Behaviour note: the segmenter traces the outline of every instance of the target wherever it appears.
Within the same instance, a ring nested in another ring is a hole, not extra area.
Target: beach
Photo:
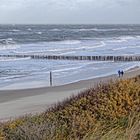
[[[116,81],[114,80],[121,79],[125,79],[134,77],[138,75],[140,75],[140,68],[138,67],[136,67],[127,71],[126,71],[123,78],[119,78],[117,74],[112,75],[103,77],[86,80],[82,80],[74,83],[58,86],[50,87],[45,87],[28,89],[16,90],[6,90],[0,91],[0,121],[6,121],[10,119],[14,119],[14,118],[29,114],[33,114],[40,113],[46,110],[57,103],[62,101],[74,95],[76,95],[80,93],[80,91],[82,91],[91,87],[95,87],[99,82],[105,83],[109,82],[111,80]]]

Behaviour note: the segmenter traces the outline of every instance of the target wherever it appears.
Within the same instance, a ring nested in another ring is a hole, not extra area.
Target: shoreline
[[[22,79],[21,77],[21,80],[14,81],[14,79],[10,81],[8,82],[10,83],[6,83],[4,82],[0,87],[0,91],[4,91],[7,90],[5,91],[17,90],[32,89],[39,88],[50,87],[49,78],[49,73],[48,71],[48,75],[47,79],[41,79],[43,80],[37,79]],[[120,66],[119,68],[113,69],[112,69],[109,71],[103,72],[103,69],[101,73],[99,72],[100,73],[96,72],[99,74],[93,73],[93,71],[89,71],[88,75],[87,73],[83,73],[83,77],[81,77],[80,73],[79,76],[75,78],[73,78],[74,75],[69,76],[67,77],[68,79],[66,80],[66,76],[64,76],[64,81],[63,78],[55,78],[55,73],[53,76],[53,85],[54,83],[53,87],[66,85],[79,82],[81,81],[93,79],[104,77],[105,77],[116,74],[118,72],[115,70],[120,69]],[[133,64],[125,66],[121,66],[121,69],[123,69],[125,71],[130,71],[138,67],[140,67],[140,64],[138,63],[133,63]],[[53,74],[53,71],[52,72]]]
[[[117,75],[115,74],[107,76],[85,80],[82,80],[77,82],[64,85],[60,86],[48,87],[34,88],[30,89],[12,90],[0,90],[0,121],[5,121],[28,114],[34,114],[39,113],[45,111],[45,110],[58,102],[70,97],[70,96],[77,95],[80,91],[96,86],[99,82],[105,83],[111,80],[115,80],[119,79]],[[134,68],[129,70],[125,72],[124,77],[121,79],[125,79],[134,77],[138,75],[140,75],[140,67],[136,67]]]

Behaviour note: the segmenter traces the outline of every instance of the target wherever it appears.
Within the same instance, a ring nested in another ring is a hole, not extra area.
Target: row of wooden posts
[[[57,55],[23,55],[17,54],[19,55],[0,55],[0,57],[10,57],[19,58],[23,58],[30,57],[32,59],[41,59],[56,60],[85,60],[94,61],[92,60],[97,61],[140,61],[140,55],[131,55],[127,56],[129,55],[123,56],[63,56],[59,55],[61,56]]]

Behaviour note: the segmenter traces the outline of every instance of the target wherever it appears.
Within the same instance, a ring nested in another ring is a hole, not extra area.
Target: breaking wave
[[[15,49],[20,48],[20,46],[16,44],[16,43],[12,38],[9,38],[5,39],[0,39],[0,50],[11,50]]]
[[[4,62],[7,61],[5,62],[10,61],[14,61],[27,60],[31,59],[31,57],[22,58],[18,58],[8,57],[0,57],[0,62]]]
[[[52,42],[49,43],[54,44],[58,44],[67,45],[80,44],[82,42],[79,40],[63,40],[65,41]]]
[[[52,30],[48,30],[53,32],[62,31],[60,29],[50,29]]]
[[[108,29],[103,29],[99,28],[101,29],[97,28],[90,28],[88,29],[84,28],[82,29],[70,29],[70,30],[78,32],[78,31],[82,32],[86,31],[84,32],[90,31],[103,32],[116,31],[128,31],[133,29],[128,29],[122,28],[118,29],[120,28]]]

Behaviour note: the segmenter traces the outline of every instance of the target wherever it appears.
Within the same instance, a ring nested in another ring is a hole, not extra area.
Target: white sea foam
[[[32,29],[30,28],[27,29],[28,31],[32,31]]]
[[[20,46],[16,44],[12,38],[8,38],[6,39],[0,39],[0,50],[11,50],[15,49],[20,48]]]
[[[130,40],[135,40],[137,38],[133,36],[122,36],[120,37],[119,37],[107,40],[106,42],[114,43],[118,43],[127,42]]]
[[[63,44],[68,45],[79,44],[82,42],[78,40],[67,40],[65,41],[61,41],[57,44]]]
[[[140,39],[140,36],[136,36],[136,38]]]
[[[25,51],[21,50],[22,51],[18,50],[19,51],[15,50],[13,51],[14,53],[19,54],[34,54],[38,55],[42,54],[46,52],[48,52],[50,51],[46,49],[43,49],[39,50],[25,50],[27,51],[23,50]],[[53,51],[53,50],[52,49],[52,51]]]
[[[98,44],[93,45],[95,46],[91,45],[93,46],[86,46],[72,47],[66,48],[62,47],[64,48],[58,48],[60,49],[54,48],[46,51],[51,52],[63,52],[60,54],[68,54],[73,52],[76,53],[76,51],[80,50],[84,51],[82,50],[88,50],[98,48],[104,47],[106,44],[104,41],[102,41]]]
[[[107,45],[106,44],[104,41],[100,41],[100,43],[88,46],[84,46],[80,48],[85,49],[90,49],[101,48]]]
[[[12,38],[9,38],[5,39],[0,39],[0,43],[7,44],[12,43],[13,45],[14,42]]]
[[[23,58],[19,58],[7,57],[0,57],[0,62],[11,61],[15,61],[28,60],[32,58],[29,57]]]
[[[102,32],[115,31],[127,31],[132,29],[119,28],[121,29],[117,28],[111,29],[107,29],[95,28],[94,28],[85,28],[81,29],[69,29],[77,32],[80,31],[82,32],[87,31],[85,32],[90,31],[96,31],[99,32],[97,31]]]
[[[103,47],[107,44],[103,41],[101,41],[100,44],[95,46],[96,48]]]
[[[120,47],[118,48],[111,49],[114,51],[127,49],[129,47]]]
[[[126,40],[122,39],[112,39],[114,40],[109,40],[105,42],[112,43],[119,43],[126,42]]]
[[[7,50],[14,50],[20,48],[20,46],[18,45],[0,45],[0,51]]]
[[[140,48],[140,46],[128,46],[124,47],[114,48],[112,49],[113,51],[120,50],[131,49]]]
[[[66,40],[62,41],[52,42],[49,43],[53,44],[57,44],[60,45],[58,44],[62,45],[60,44],[65,45],[69,45],[80,44],[82,42],[79,40]]]
[[[41,35],[43,33],[41,32],[37,32],[37,34]]]
[[[80,67],[67,68],[60,69],[56,70],[53,70],[53,72],[62,72],[67,71],[80,69],[82,67],[78,66]]]
[[[131,40],[133,40],[137,38],[133,36],[120,36],[122,37],[118,37],[118,39],[126,41]]]
[[[107,45],[106,44],[104,41],[100,41],[100,43],[88,46],[83,46],[75,48],[73,49],[78,50],[89,50],[99,48],[101,48]]]
[[[57,31],[61,31],[62,30],[55,28],[57,29],[52,29],[48,31],[55,31],[53,32]]]
[[[140,45],[133,45],[135,46],[131,45],[133,46],[128,46],[128,49],[133,49],[140,48]],[[140,50],[135,51],[138,52]]]
[[[11,31],[15,32],[19,32],[21,30],[15,29],[11,30]]]
[[[74,54],[77,52],[75,51],[67,51],[69,52],[60,53],[60,55],[63,55]]]
[[[127,71],[136,67],[140,67],[140,63],[138,62],[134,62],[133,64],[123,69],[125,70],[123,71]]]
[[[72,45],[70,44],[68,44],[70,42],[51,42],[56,45],[52,46],[52,43],[51,46],[53,47],[46,47],[46,44],[44,48],[44,45],[39,47],[41,48],[39,49],[35,49],[33,48],[34,49],[29,50],[31,49],[27,50],[26,48],[26,51],[22,50],[21,51],[19,50],[14,50],[14,53],[19,54],[35,54],[39,53],[37,54],[50,53],[48,54],[52,53],[56,53],[58,54],[59,52],[59,55],[74,54],[75,52],[75,54],[79,51],[87,51],[92,50],[97,48],[101,48],[107,45],[106,44],[104,41],[100,41],[100,42],[95,44],[94,42],[94,44],[86,45],[83,44],[82,46],[82,43],[79,41],[73,41],[72,44],[75,44],[73,43],[77,44],[75,43],[81,43],[80,45],[76,46],[74,45],[69,47],[68,45],[68,47],[64,46],[63,45],[66,45],[63,43],[67,43],[69,46],[70,45]],[[58,45],[62,45],[63,46],[61,46],[57,47],[57,43]],[[31,48],[32,46],[34,47],[34,45],[31,45]],[[37,46],[39,46],[38,44]],[[60,44],[61,43],[63,44]]]

